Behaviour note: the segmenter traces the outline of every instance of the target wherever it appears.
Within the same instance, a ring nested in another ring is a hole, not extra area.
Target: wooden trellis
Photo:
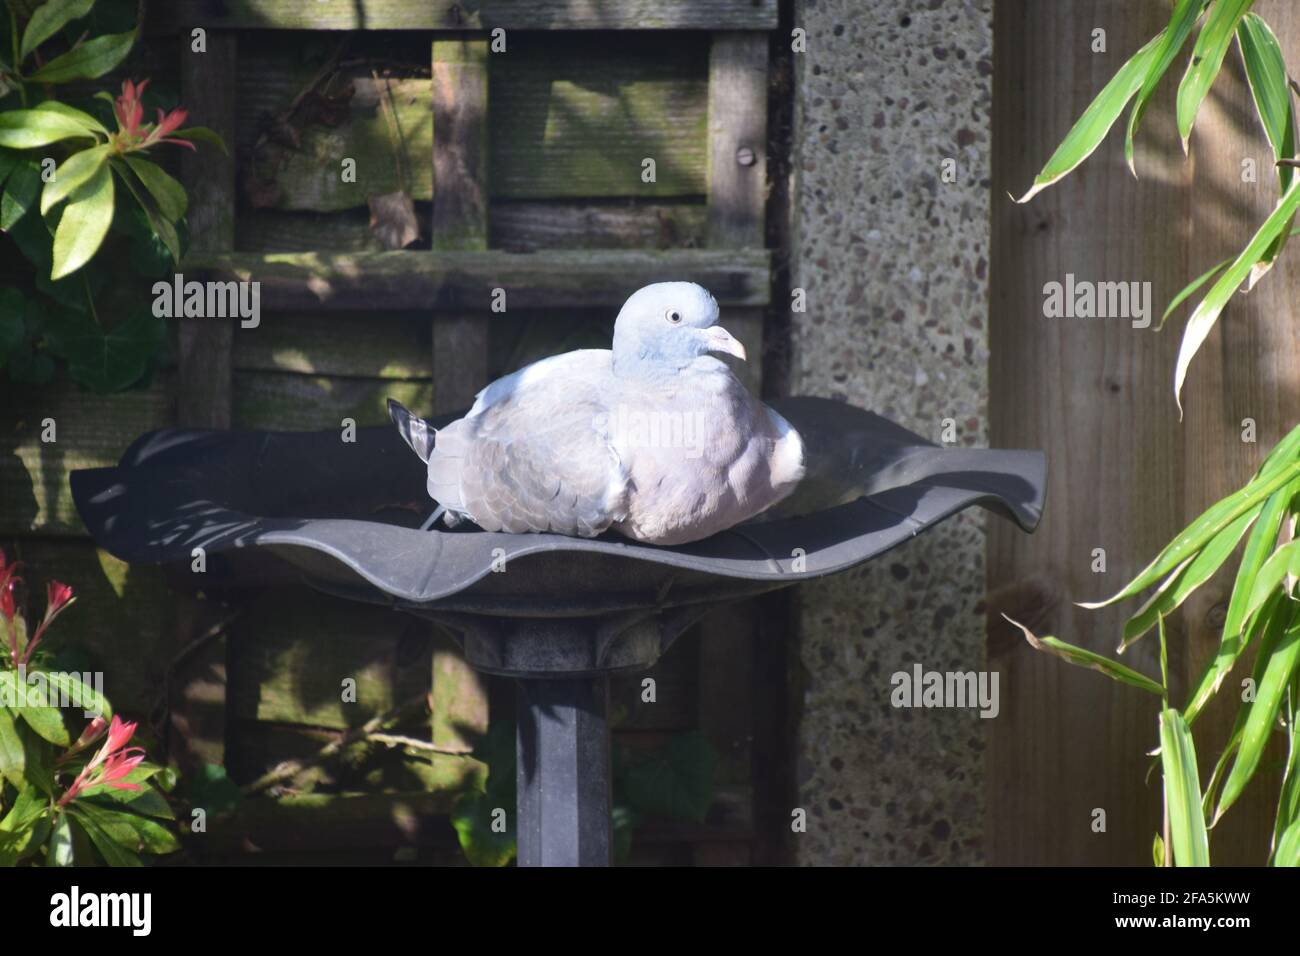
[[[132,433],[165,424],[167,394],[175,423],[215,427],[321,427],[325,414],[289,407],[297,387],[282,372],[330,376],[336,393],[396,366],[400,380],[379,383],[428,412],[464,408],[493,373],[493,290],[504,290],[510,311],[548,316],[593,309],[611,318],[628,294],[648,282],[683,278],[710,288],[751,358],[742,372],[760,386],[763,315],[769,301],[771,256],[764,246],[769,38],[777,23],[776,0],[176,0],[153,13],[146,42],[179,48],[181,98],[195,123],[214,128],[232,145],[247,141],[246,77],[266,62],[265,41],[273,31],[394,31],[429,50],[431,141],[426,162],[409,164],[429,247],[386,251],[334,241],[296,211],[250,209],[240,196],[247,151],[205,149],[184,158],[192,238],[185,276],[260,281],[264,326],[250,333],[218,320],[180,319],[174,372],[144,397],[109,399],[102,408],[131,409],[112,429],[94,429],[96,403],[70,394],[42,396],[43,407],[87,423],[57,467],[83,467],[113,462]],[[291,668],[286,631],[339,624],[341,615],[306,601],[290,612],[255,601],[238,624],[199,645],[172,681],[172,718],[187,762],[221,762],[256,769],[301,749],[317,728],[343,728],[351,719],[319,699],[306,711],[282,704],[288,688],[307,695]],[[744,607],[712,615],[702,640],[682,641],[657,670],[663,702],[653,717],[632,707],[625,732],[652,740],[675,728],[700,727],[721,752],[723,825],[659,836],[661,846],[689,844],[696,859],[747,861],[753,843],[750,775],[755,706],[754,611]],[[589,70],[569,87],[580,115],[594,97],[615,98],[624,113],[589,123],[580,150],[543,152],[501,140],[501,123],[543,122],[529,113],[547,109],[549,57],[533,56],[534,75],[511,78],[512,55],[491,52],[495,30],[504,30],[508,51],[521,39],[558,44],[567,57],[555,70]],[[661,117],[679,110],[682,127],[661,138],[677,155],[655,156],[665,173],[659,186],[642,184],[636,111],[608,91],[597,68],[584,66],[583,49],[599,52],[605,33],[638,41],[647,30],[664,53],[625,64],[595,60],[634,80],[638,68],[689,69],[698,50],[700,84],[650,81],[644,95]],[[450,648],[436,642],[416,663],[433,676],[434,743],[454,751],[487,725],[487,691]],[[21,446],[15,460],[27,473],[5,477],[9,462],[0,460],[0,485],[29,480],[37,502],[19,518],[0,512],[0,533],[46,536],[87,549],[68,500],[29,478],[51,467],[40,449]],[[163,647],[170,654],[212,631],[222,613],[204,601],[181,599]],[[423,356],[414,356],[375,318],[381,314],[426,315]],[[363,821],[389,813],[383,795],[351,801],[340,813],[338,837],[374,831]],[[272,845],[294,846],[295,806],[248,825]],[[404,647],[405,624],[362,610],[347,625],[364,620],[378,646]],[[286,358],[302,332],[338,345],[329,361],[296,365]],[[410,683],[409,666],[367,658],[383,697]],[[595,210],[582,205],[586,165],[616,200]],[[621,139],[601,149],[602,125],[619,124]],[[616,234],[619,242],[593,249],[590,235]],[[442,806],[436,793],[411,803],[435,812]],[[204,30],[205,53],[190,52],[196,29]],[[680,93],[707,82],[707,101]]]

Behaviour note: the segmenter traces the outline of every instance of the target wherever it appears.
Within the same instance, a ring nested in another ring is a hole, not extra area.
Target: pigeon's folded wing
[[[452,427],[466,430],[460,435],[446,435],[447,446],[460,445],[460,489],[462,509],[482,528],[512,532],[555,532],[586,537],[597,535],[627,515],[628,474],[609,440],[608,411],[594,384],[556,378],[546,381],[533,380],[509,393],[496,396],[493,402]],[[445,432],[439,432],[438,441],[442,446]]]

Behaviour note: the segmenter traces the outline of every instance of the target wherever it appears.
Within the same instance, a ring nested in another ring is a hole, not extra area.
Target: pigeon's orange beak
[[[704,335],[708,345],[709,351],[729,354],[743,361],[747,360],[747,355],[744,346],[721,326],[712,326],[704,330]]]

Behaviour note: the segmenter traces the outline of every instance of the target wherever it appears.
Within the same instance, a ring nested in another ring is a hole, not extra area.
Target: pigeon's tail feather
[[[414,415],[398,402],[390,398],[387,402],[388,411],[402,438],[423,461],[428,462],[435,445],[436,430],[427,422]]]
[[[427,489],[430,497],[446,508],[449,515],[465,513],[461,483],[463,465],[471,450],[471,438],[465,434],[463,419],[440,430],[437,434],[437,441],[428,458]]]

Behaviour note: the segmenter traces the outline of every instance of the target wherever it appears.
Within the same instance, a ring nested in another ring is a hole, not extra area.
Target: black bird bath
[[[648,668],[690,624],[717,605],[848,569],[871,559],[967,507],[981,505],[1032,532],[1042,513],[1046,468],[1041,452],[940,448],[879,416],[830,400],[802,398],[773,404],[803,435],[809,473],[793,496],[762,518],[691,545],[667,548],[632,543],[611,534],[591,541],[547,534],[509,535],[463,527],[448,531],[419,529],[433,507],[425,491],[425,468],[390,426],[359,429],[353,442],[342,442],[340,432],[288,433],[168,429],[144,435],[131,445],[117,467],[73,472],[72,492],[85,525],[100,544],[122,560],[189,566],[196,548],[203,548],[208,566],[200,584],[260,585],[291,577],[332,595],[395,608],[440,622],[456,635],[470,664],[480,671],[515,678],[518,689],[518,860],[521,865],[609,865],[611,852],[608,675]]]

